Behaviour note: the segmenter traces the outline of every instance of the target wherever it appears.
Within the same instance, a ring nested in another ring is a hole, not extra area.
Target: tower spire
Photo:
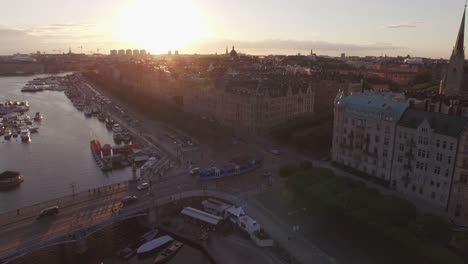
[[[467,4],[465,2],[465,5],[462,19],[457,38],[456,44],[454,48],[454,52],[463,52],[464,50],[464,38],[465,24],[466,8]]]

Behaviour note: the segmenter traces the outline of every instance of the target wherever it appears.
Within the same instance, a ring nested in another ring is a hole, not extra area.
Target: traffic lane
[[[114,197],[102,200],[97,203],[83,204],[77,207],[69,208],[60,211],[58,215],[38,220],[34,217],[20,223],[0,229],[1,236],[0,239],[0,252],[4,252],[5,248],[10,249],[25,243],[38,240],[41,241],[50,239],[67,233],[71,231],[82,227],[86,223],[91,224],[96,222],[96,216],[98,216],[112,212],[111,208],[120,205],[120,200],[127,194],[116,194]]]

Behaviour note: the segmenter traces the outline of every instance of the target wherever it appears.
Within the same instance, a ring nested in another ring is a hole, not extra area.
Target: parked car
[[[140,190],[144,190],[150,187],[149,183],[145,182],[137,186],[137,189]]]
[[[58,206],[54,206],[52,207],[51,207],[41,210],[40,214],[38,215],[37,219],[40,219],[45,217],[52,216],[58,214],[59,210],[59,208]]]

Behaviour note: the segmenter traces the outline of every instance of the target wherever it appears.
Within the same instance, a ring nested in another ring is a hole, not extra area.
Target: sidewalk
[[[327,255],[308,240],[297,234],[293,236],[292,227],[285,223],[254,198],[250,198],[246,199],[247,205],[245,209],[246,213],[256,220],[279,245],[284,248],[295,258],[301,263],[308,264],[329,264],[336,263],[333,258]]]

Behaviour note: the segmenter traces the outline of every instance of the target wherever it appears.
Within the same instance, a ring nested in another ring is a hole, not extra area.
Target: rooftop
[[[424,120],[427,120],[434,131],[434,133],[452,137],[457,137],[461,134],[468,122],[468,118],[459,116],[449,115],[443,113],[422,111],[423,110],[408,109],[404,114],[398,124],[400,126],[411,128],[415,129],[419,127]]]

